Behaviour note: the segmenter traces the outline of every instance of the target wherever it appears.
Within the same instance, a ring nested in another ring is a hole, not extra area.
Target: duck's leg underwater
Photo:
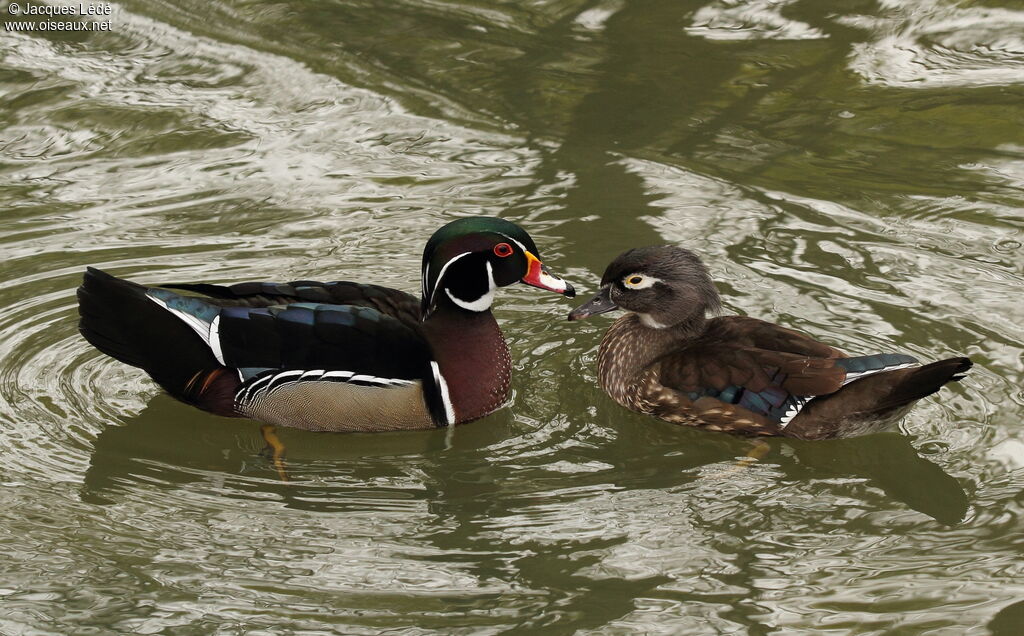
[[[713,474],[712,476],[718,478],[728,476],[736,473],[748,467],[763,458],[770,450],[771,446],[765,441],[761,439],[754,439],[751,448],[742,459],[737,460],[730,468]]]
[[[286,466],[284,459],[285,453],[285,446],[276,433],[276,429],[275,425],[265,424],[261,426],[261,433],[263,438],[267,445],[264,450],[263,453],[269,457],[281,481],[285,482],[289,482]]]

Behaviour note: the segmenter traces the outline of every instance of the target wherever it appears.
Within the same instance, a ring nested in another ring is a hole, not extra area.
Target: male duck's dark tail
[[[967,357],[955,357],[917,367],[900,369],[878,373],[850,382],[837,391],[811,400],[786,430],[786,435],[806,439],[817,439],[852,436],[883,429],[902,416],[915,401],[937,392],[945,384],[962,379],[973,364]]]
[[[238,384],[237,377],[217,361],[210,349],[186,323],[146,296],[146,288],[89,267],[77,292],[80,318],[79,331],[91,344],[104,353],[120,361],[143,369],[162,387],[176,398],[222,415],[232,415],[233,390]]]

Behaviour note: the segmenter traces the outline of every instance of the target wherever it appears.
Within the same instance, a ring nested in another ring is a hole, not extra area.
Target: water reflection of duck
[[[343,501],[303,498],[307,486],[341,494],[349,492],[364,493],[368,483],[384,493],[393,491],[389,480],[406,469],[407,459],[444,451],[448,439],[431,431],[408,431],[392,434],[382,443],[381,433],[326,436],[293,429],[279,431],[289,450],[288,478],[261,456],[264,440],[245,420],[213,418],[188,408],[164,394],[156,394],[140,412],[102,429],[94,440],[80,495],[83,501],[100,504],[114,503],[139,492],[148,497],[154,488],[167,494],[194,483],[209,484],[227,497],[247,497],[254,493],[274,493],[288,507],[307,509],[328,509],[345,505]],[[181,439],[193,440],[183,447]]]
[[[348,282],[245,283],[228,286],[185,284],[145,287],[89,268],[78,291],[81,333],[97,348],[120,361],[142,368],[173,397],[219,415],[247,417],[265,422],[312,430],[355,431],[422,429],[474,420],[499,408],[508,395],[511,364],[507,347],[490,309],[496,288],[519,282],[572,296],[573,287],[547,271],[530,236],[515,224],[494,217],[461,218],[438,229],[426,244],[422,264],[422,299],[386,287]]]
[[[388,435],[384,444],[378,435],[321,436],[298,430],[281,431],[289,451],[291,484],[273,480],[273,468],[258,458],[261,438],[238,420],[224,420],[222,427],[164,395],[156,395],[139,414],[100,431],[94,442],[80,497],[85,501],[105,505],[136,495],[148,497],[154,487],[167,494],[192,483],[220,484],[228,478],[231,488],[219,490],[229,497],[260,497],[262,493],[275,493],[286,507],[320,511],[366,508],[370,488],[373,501],[404,500],[416,495],[453,514],[461,510],[459,501],[496,499],[503,479],[452,477],[452,461],[462,464],[462,474],[472,466],[490,465],[478,459],[507,439],[507,429],[499,424],[502,417],[511,423],[508,411],[498,414],[499,426],[468,427],[457,439],[458,458],[453,460],[446,436],[424,431]],[[917,452],[906,435],[883,434],[813,443],[794,440],[770,440],[770,453],[762,461],[777,468],[784,480],[822,484],[815,487],[826,501],[852,500],[856,506],[872,512],[892,509],[890,501],[898,501],[948,526],[961,522],[968,508],[968,497],[957,479]],[[613,472],[615,489],[673,490],[696,479],[729,479],[714,471],[698,471],[701,467],[729,465],[747,443],[735,437],[702,435],[699,431],[682,431],[690,441],[678,452],[679,432],[666,427],[624,426],[614,417],[618,440],[613,446],[593,448],[593,459],[608,463],[618,456],[623,462]],[[864,479],[871,488],[843,489],[841,495],[830,495],[837,476]],[[572,484],[603,484],[610,478],[609,472],[572,474]],[[393,483],[395,477],[410,472],[428,481],[408,491]],[[634,449],[627,459],[618,450],[609,454],[601,450],[624,446]],[[548,470],[538,470],[542,483],[552,477]],[[184,438],[198,441],[183,448],[180,441]],[[462,489],[472,493],[451,497]],[[511,467],[498,467],[498,475]]]
[[[959,380],[972,364],[966,357],[951,358],[922,366],[911,356],[887,353],[853,357],[798,332],[753,318],[730,316],[706,319],[706,313],[720,308],[719,297],[706,268],[692,252],[672,245],[628,250],[607,266],[598,295],[569,314],[570,321],[621,308],[631,312],[614,323],[601,342],[598,358],[598,378],[603,389],[622,406],[669,421],[720,431],[810,439],[846,437],[885,429],[903,416],[916,400],[936,392],[947,382]]]

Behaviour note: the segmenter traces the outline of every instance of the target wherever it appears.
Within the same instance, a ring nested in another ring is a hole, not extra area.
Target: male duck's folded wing
[[[402,291],[381,286],[345,281],[326,282],[308,281],[295,281],[290,283],[248,282],[225,286],[208,284],[166,284],[164,288],[187,291],[204,295],[209,303],[220,306],[265,307],[295,303],[310,303],[367,307],[411,325],[420,322],[420,301],[414,296]]]
[[[211,346],[226,366],[243,369],[252,368],[350,371],[355,374],[378,378],[415,380],[421,378],[433,357],[429,345],[418,329],[371,308],[346,305],[334,305],[297,302],[286,305],[261,308],[239,307],[219,307],[216,333],[211,335]]]
[[[298,302],[268,307],[216,306],[204,298],[180,295],[168,289],[149,288],[145,295],[186,323],[206,344],[219,364],[236,372],[240,383],[235,394],[235,404],[252,405],[284,385],[291,388],[340,383],[380,388],[422,386],[422,396],[434,422],[451,422],[444,403],[443,388],[431,348],[416,323],[411,325],[369,307]]]

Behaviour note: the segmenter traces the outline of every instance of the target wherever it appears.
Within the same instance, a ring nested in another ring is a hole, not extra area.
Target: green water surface
[[[0,31],[0,634],[1017,634],[1024,633],[1024,248],[1024,5],[1000,1],[648,0],[129,0],[111,5],[109,32]],[[771,440],[766,455],[742,468],[735,463],[754,448],[746,439],[678,427],[624,411],[596,388],[593,359],[608,317],[568,324],[569,300],[522,286],[501,290],[495,309],[516,361],[512,401],[491,417],[450,431],[346,436],[284,430],[291,482],[283,483],[263,455],[258,424],[204,414],[165,397],[143,373],[101,355],[77,335],[74,291],[87,264],[142,282],[351,279],[417,291],[421,248],[433,229],[454,217],[498,215],[526,226],[548,264],[588,294],[611,258],[627,247],[672,242],[699,251],[716,277],[727,311],[770,319],[854,352],[899,351],[927,360],[968,354],[976,363],[968,378],[919,404],[896,432],[830,443]]]

